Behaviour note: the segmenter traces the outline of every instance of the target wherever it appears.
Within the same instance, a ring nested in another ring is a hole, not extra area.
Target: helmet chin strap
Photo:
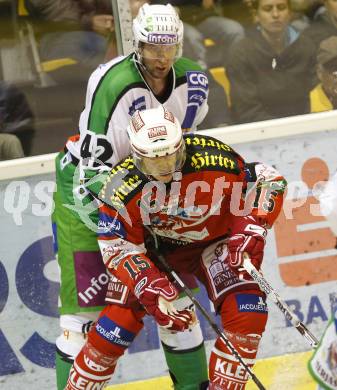
[[[134,61],[135,62],[141,66],[145,71],[146,67],[142,62],[141,59],[141,56],[138,50],[135,50],[135,54]]]
[[[135,62],[139,65],[141,69],[151,77],[153,78],[152,74],[149,72],[145,64],[143,63],[141,54],[140,54],[138,50],[136,52],[135,50],[136,57],[135,55],[134,62]]]

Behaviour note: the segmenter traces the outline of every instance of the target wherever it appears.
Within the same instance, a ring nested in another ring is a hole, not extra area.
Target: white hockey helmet
[[[133,34],[135,50],[138,53],[140,42],[151,44],[166,45],[177,45],[177,50],[176,59],[182,56],[183,32],[183,24],[174,8],[171,4],[161,5],[151,5],[146,3],[140,8],[137,16],[133,21]]]
[[[171,112],[164,108],[164,105],[159,107],[142,111],[136,111],[132,117],[127,130],[129,136],[134,163],[139,170],[145,174],[153,176],[170,174],[181,169],[185,161],[185,145],[181,125]]]

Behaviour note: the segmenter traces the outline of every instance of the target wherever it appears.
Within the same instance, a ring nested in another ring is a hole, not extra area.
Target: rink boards
[[[324,218],[320,216],[313,186],[317,181],[326,179],[336,170],[337,141],[337,113],[330,112],[311,116],[297,117],[213,130],[209,133],[232,145],[247,161],[264,161],[275,166],[289,181],[289,189],[285,206],[274,228],[269,232],[263,269],[265,275],[302,320],[317,337],[321,335],[330,315],[330,297],[336,290],[337,277],[335,239]],[[54,341],[58,334],[57,294],[59,285],[53,247],[50,219],[54,186],[54,154],[0,163],[0,221],[0,388],[6,390],[24,384],[25,389],[47,388],[55,390],[54,365]],[[165,376],[167,372],[156,326],[150,317],[145,319],[145,330],[141,333],[120,362],[114,378],[114,384]],[[310,350],[307,342],[287,322],[271,301],[269,305],[270,316],[259,354],[261,359]],[[214,334],[207,323],[199,315],[208,353],[214,341]],[[197,297],[211,313],[212,309],[203,288]]]

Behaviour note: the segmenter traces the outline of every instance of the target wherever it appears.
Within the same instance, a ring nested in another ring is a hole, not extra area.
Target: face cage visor
[[[146,157],[138,153],[132,148],[132,154],[135,166],[144,174],[148,176],[163,176],[167,175],[172,174],[177,171],[180,171],[184,164],[186,156],[185,144],[183,140],[180,146],[174,153],[163,156],[155,157]]]

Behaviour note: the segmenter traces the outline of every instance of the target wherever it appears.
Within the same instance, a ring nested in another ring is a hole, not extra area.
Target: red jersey
[[[147,257],[144,242],[147,227],[149,227],[163,243],[171,248],[188,247],[192,249],[201,245],[205,246],[219,238],[230,236],[232,224],[235,218],[250,215],[260,218],[260,223],[270,228],[281,208],[285,183],[284,179],[274,168],[258,163],[247,164],[231,147],[211,137],[193,134],[184,135],[186,147],[186,160],[181,171],[174,174],[173,182],[166,184],[154,180],[142,174],[134,165],[131,157],[126,158],[112,169],[98,197],[103,203],[100,209],[99,230],[99,242],[105,264],[110,271],[127,286],[132,288],[135,274],[145,268],[154,266],[153,262]],[[132,257],[132,266],[129,262]]]

